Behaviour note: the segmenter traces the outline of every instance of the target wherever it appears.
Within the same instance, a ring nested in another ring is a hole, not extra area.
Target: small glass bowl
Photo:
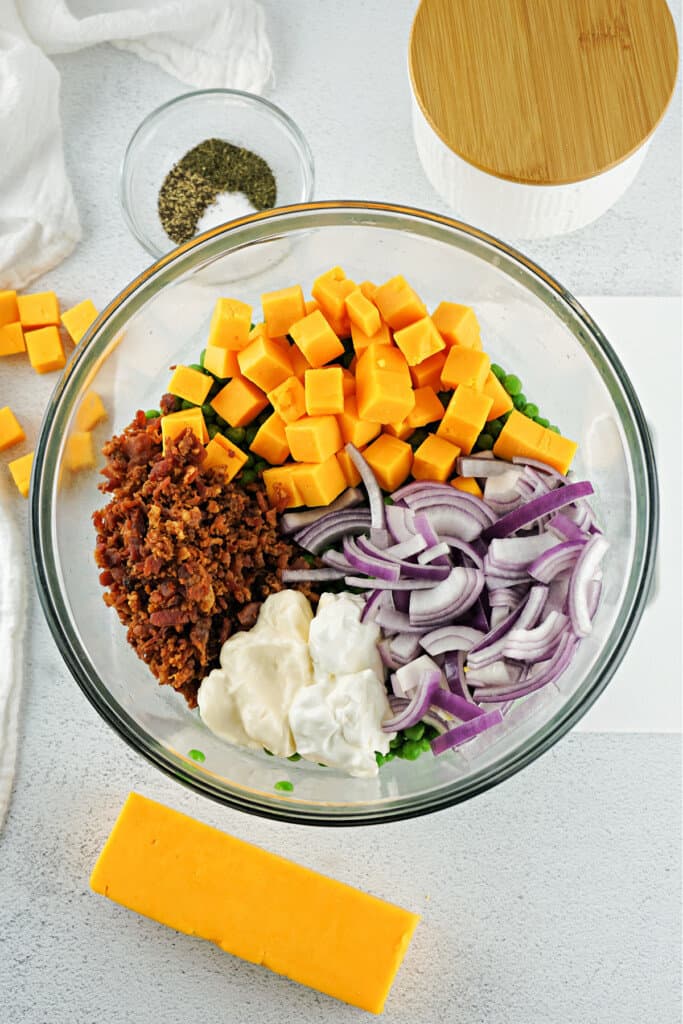
[[[308,143],[293,120],[275,105],[258,96],[236,90],[212,89],[183,94],[158,107],[142,121],[129,142],[121,167],[119,193],[125,219],[132,233],[151,255],[157,258],[174,249],[175,245],[163,228],[157,209],[159,191],[168,172],[190,149],[207,139],[216,137],[251,150],[263,158],[271,167],[277,183],[276,206],[282,206],[310,201],[314,186],[314,163]]]

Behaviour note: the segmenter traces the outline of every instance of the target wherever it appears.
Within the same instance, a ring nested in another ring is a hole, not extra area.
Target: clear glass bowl
[[[216,137],[253,151],[267,162],[273,171],[277,185],[276,205],[282,206],[309,201],[313,196],[314,178],[313,158],[309,146],[297,125],[279,108],[261,97],[235,90],[214,89],[196,91],[178,96],[156,109],[143,120],[131,138],[125,153],[120,172],[120,198],[127,225],[138,240],[156,259],[176,247],[166,233],[156,210],[159,191],[168,171],[193,147],[207,139]]]
[[[52,633],[75,679],[98,711],[132,747],[179,781],[225,804],[273,818],[330,825],[381,822],[429,812],[471,797],[506,779],[555,743],[589,708],[614,674],[633,636],[649,591],[657,537],[657,482],[652,446],[635,392],[612,348],[590,317],[560,285],[523,256],[481,232],[443,216],[382,204],[324,201],[265,213],[215,229],[163,258],[133,282],[102,313],[75,354],[49,404],[36,450],[31,501],[32,553],[39,593]],[[258,307],[261,293],[299,281],[308,290],[314,277],[337,263],[353,278],[380,281],[402,272],[432,308],[441,298],[471,303],[480,319],[485,346],[493,358],[522,378],[526,390],[580,447],[575,470],[595,484],[594,506],[612,546],[604,566],[603,596],[594,629],[558,686],[541,690],[515,706],[503,723],[458,750],[436,758],[426,754],[414,763],[396,760],[384,766],[376,779],[355,779],[303,761],[292,763],[233,747],[212,736],[178,694],[156,682],[130,648],[115,613],[105,607],[93,557],[92,511],[104,504],[96,472],[69,473],[64,450],[80,403],[89,388],[101,394],[110,418],[96,429],[96,446],[129,423],[137,409],[157,407],[172,363],[194,361],[203,347],[214,299],[234,295]],[[274,783],[287,778],[295,784],[291,794],[273,790]],[[188,754],[192,749],[205,753],[205,763],[196,764]]]

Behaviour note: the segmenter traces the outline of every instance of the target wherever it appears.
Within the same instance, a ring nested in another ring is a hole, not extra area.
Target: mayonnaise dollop
[[[375,623],[362,623],[360,619],[364,604],[361,597],[345,592],[339,594],[325,593],[321,595],[315,617],[310,627],[309,645],[316,681],[325,681],[338,675],[359,672],[369,668],[382,680],[384,672],[377,645],[380,638],[380,629]]]

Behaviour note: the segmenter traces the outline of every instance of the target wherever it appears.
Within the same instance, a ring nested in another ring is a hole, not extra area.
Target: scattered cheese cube
[[[22,441],[25,440],[25,433],[9,406],[0,408],[0,451],[5,450]]]
[[[49,326],[58,326],[60,322],[59,304],[55,293],[49,290],[48,292],[20,295],[16,298],[21,324],[25,330]]]
[[[285,422],[276,411],[263,423],[257,432],[250,446],[250,450],[267,461],[271,466],[278,466],[285,462],[290,455],[290,451],[285,432]]]
[[[30,363],[37,373],[42,374],[64,368],[66,360],[62,343],[57,326],[51,325],[36,329],[26,330],[24,335]]]
[[[354,325],[367,335],[373,335],[379,332],[381,324],[379,312],[374,303],[365,296],[360,288],[355,288],[345,298],[345,309],[351,325]]]
[[[74,472],[95,467],[95,458],[92,440],[92,434],[88,431],[74,431],[68,437],[66,442],[64,460],[66,467]]]
[[[344,413],[344,394],[343,371],[341,365],[307,370],[305,374],[305,399],[306,413],[310,416]]]
[[[238,362],[241,374],[263,391],[268,392],[272,390],[292,375],[293,369],[289,354],[279,342],[267,337],[258,337],[252,341],[238,355]]]
[[[444,388],[455,388],[463,384],[477,391],[483,391],[488,376],[490,372],[490,360],[487,354],[482,351],[454,344],[449,351],[441,375],[441,383]]]
[[[439,420],[443,417],[444,407],[433,388],[429,386],[414,389],[415,405],[405,420],[410,428],[418,428]]]
[[[472,308],[452,302],[441,302],[432,315],[433,320],[440,334],[449,345],[460,345],[470,348],[481,350],[480,328],[475,314]]]
[[[199,407],[189,409],[176,412],[163,416],[161,420],[163,451],[166,451],[169,441],[174,440],[188,428],[192,431],[201,443],[205,444],[208,440],[208,433],[202,412]]]
[[[356,486],[361,482],[361,477],[354,463],[346,449],[342,449],[336,453],[336,457],[344,475],[347,486],[352,487]]]
[[[430,480],[445,482],[453,472],[456,460],[460,454],[460,448],[441,437],[430,434],[416,450],[412,467],[412,474],[415,479]]]
[[[288,508],[300,506],[304,503],[298,485],[298,481],[302,465],[298,463],[289,463],[278,467],[264,470],[262,476],[268,499],[271,505],[278,508]]]
[[[406,281],[402,275],[397,275],[376,289],[374,301],[384,321],[394,330],[399,330],[426,316],[427,310],[424,304]]]
[[[203,468],[212,468],[223,467],[225,471],[226,481],[231,481],[237,474],[248,460],[247,454],[221,434],[216,432],[214,438],[210,440],[206,448],[206,458],[203,464]]]
[[[410,473],[413,462],[413,452],[409,444],[387,434],[383,433],[363,451],[363,455],[372,469],[381,488],[387,491],[392,491],[401,485]]]
[[[356,398],[353,394],[345,398],[343,412],[336,417],[339,425],[344,444],[351,443],[357,448],[361,448],[380,434],[382,427],[379,422],[361,419],[358,413]]]
[[[91,325],[97,317],[98,313],[96,308],[90,299],[86,299],[61,314],[61,321],[75,345],[79,343]]]
[[[458,476],[451,480],[450,482],[453,487],[459,490],[475,495],[476,497],[483,498],[483,492],[475,477]]]
[[[218,415],[233,427],[246,426],[268,406],[268,400],[265,394],[251,382],[240,377],[235,377],[209,402]]]
[[[483,428],[492,405],[492,398],[463,384],[455,390],[437,430],[437,435],[457,445],[464,454],[469,454],[479,434]]]
[[[13,322],[0,326],[0,356],[8,356],[25,352],[26,348],[23,330],[20,322]]]
[[[436,391],[441,390],[441,374],[446,358],[446,351],[444,350],[438,352],[416,365],[410,367],[410,373],[415,389],[430,386]]]
[[[372,345],[368,347],[359,358],[356,370],[356,396],[359,416],[372,422],[389,423],[397,423],[406,418],[414,406],[415,398],[409,371],[405,358],[398,348]]]
[[[391,423],[383,425],[383,432],[401,440],[408,440],[414,433],[416,429],[409,424],[409,417],[396,423]]]
[[[301,286],[290,287],[263,294],[261,298],[268,337],[273,338],[289,334],[292,325],[306,316],[305,302]]]
[[[20,320],[16,290],[0,290],[0,328],[8,324],[16,322]]]
[[[348,336],[350,329],[349,317],[346,308],[346,299],[357,287],[352,280],[348,279],[341,268],[335,267],[321,275],[314,281],[311,291],[322,312],[337,334],[344,337]]]
[[[367,334],[352,322],[350,326],[352,339],[354,350],[357,356],[361,354],[370,344],[387,345],[393,345],[391,333],[386,323],[381,322],[378,330],[372,334]]]
[[[304,386],[299,378],[291,375],[277,387],[268,392],[268,399],[279,416],[286,423],[291,423],[306,415],[305,391]]]
[[[294,323],[290,326],[290,334],[295,343],[311,367],[318,368],[344,354],[344,347],[341,341],[321,311],[317,310]]]
[[[445,348],[446,344],[428,315],[411,324],[394,332],[394,341],[404,355],[409,366],[416,366]]]
[[[324,462],[343,447],[343,441],[339,426],[335,417],[331,415],[325,416],[305,416],[285,426],[285,434],[294,461],[310,463]]]
[[[487,417],[487,421],[495,419],[514,409],[514,404],[512,399],[498,378],[491,372],[489,372],[485,381],[483,389],[485,394],[492,398],[492,404],[491,409]]]
[[[169,393],[198,406],[203,405],[213,384],[212,377],[207,373],[180,364],[175,369],[167,389]]]
[[[85,393],[79,405],[75,418],[75,426],[77,431],[90,431],[99,423],[107,419],[107,413],[105,407],[99,395],[94,390],[90,390]]]
[[[252,307],[238,300],[226,298],[219,298],[216,303],[210,324],[207,345],[237,351],[243,349],[248,343],[252,312]]]
[[[537,459],[551,466],[561,473],[566,475],[578,447],[577,443],[562,436],[530,419],[517,410],[512,410],[493,447],[494,454],[509,461],[515,456],[524,456]]]
[[[212,345],[207,345],[204,356],[204,368],[215,377],[221,379],[231,378],[239,375],[238,353],[234,350]]]
[[[31,452],[23,456],[8,463],[8,468],[16,486],[24,498],[28,497],[31,472],[34,454],[35,453]]]
[[[297,478],[297,485],[304,504],[310,507],[328,506],[347,486],[345,475],[335,454],[331,454],[327,459],[313,463],[300,463],[300,472]]]
[[[373,302],[377,291],[377,285],[371,281],[367,280],[360,283],[359,287],[363,295],[371,301]]]

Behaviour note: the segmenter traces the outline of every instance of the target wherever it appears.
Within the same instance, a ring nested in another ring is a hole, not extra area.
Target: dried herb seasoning
[[[174,166],[164,180],[159,193],[158,212],[165,231],[176,244],[182,244],[195,236],[199,221],[207,208],[213,204],[221,193],[241,192],[257,211],[273,208],[277,195],[276,179],[268,163],[256,153],[223,140],[213,138],[205,140],[187,152]]]

